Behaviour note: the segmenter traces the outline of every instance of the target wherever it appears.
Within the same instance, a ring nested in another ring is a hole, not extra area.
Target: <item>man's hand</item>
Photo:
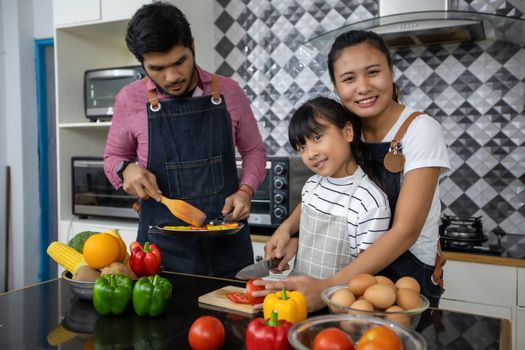
[[[245,192],[237,191],[225,199],[225,203],[221,211],[223,216],[228,216],[228,220],[237,221],[245,219],[249,217],[251,209],[251,199]]]
[[[152,198],[160,202],[160,191],[157,184],[155,175],[147,170],[134,163],[129,163],[126,167],[123,173],[123,187],[124,191],[133,196],[136,196],[144,200]]]

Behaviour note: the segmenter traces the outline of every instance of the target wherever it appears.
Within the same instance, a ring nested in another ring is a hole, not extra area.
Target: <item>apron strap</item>
[[[155,112],[159,110],[160,108],[160,102],[159,104],[157,93],[155,88],[151,88],[153,89],[147,90],[148,101],[150,102],[150,109]],[[146,86],[150,79],[149,77],[145,77],[143,80]]]
[[[398,150],[400,141],[406,132],[409,126],[416,117],[423,114],[423,112],[413,112],[404,122],[400,128],[397,132],[390,144],[390,150]]]
[[[218,78],[216,74],[212,74],[211,77],[211,96],[212,94],[211,100],[213,104],[218,105],[222,102],[222,98],[220,96],[220,91]]]

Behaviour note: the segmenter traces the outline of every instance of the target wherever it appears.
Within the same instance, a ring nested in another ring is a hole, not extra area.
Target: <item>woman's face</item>
[[[346,48],[342,50],[340,56],[334,61],[334,88],[344,106],[359,117],[366,118],[381,117],[389,107],[395,104],[393,97],[393,73],[388,64],[387,59],[382,52],[367,43],[361,43]]]

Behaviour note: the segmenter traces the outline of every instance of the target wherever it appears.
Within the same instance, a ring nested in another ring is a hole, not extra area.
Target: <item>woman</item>
[[[391,228],[347,266],[329,278],[317,279],[305,276],[294,276],[280,282],[264,282],[266,290],[284,288],[302,291],[307,298],[310,312],[323,306],[320,296],[322,290],[332,285],[346,283],[355,275],[360,273],[383,274],[396,281],[399,277],[408,275],[417,279],[421,286],[421,292],[428,298],[432,306],[438,306],[441,290],[441,268],[443,263],[438,246],[439,239],[438,230],[440,211],[438,184],[439,177],[450,167],[445,143],[440,126],[434,119],[425,114],[418,114],[411,108],[399,103],[397,87],[394,82],[394,72],[392,60],[387,46],[379,35],[366,31],[349,31],[336,38],[328,57],[328,68],[335,91],[346,108],[361,118],[363,125],[364,150],[367,157],[375,161],[386,183],[393,219]],[[283,234],[270,238],[265,247],[267,258],[282,258],[278,270],[284,270],[296,247],[298,241]],[[399,131],[398,143],[392,142]],[[408,125],[402,125],[409,118]]]

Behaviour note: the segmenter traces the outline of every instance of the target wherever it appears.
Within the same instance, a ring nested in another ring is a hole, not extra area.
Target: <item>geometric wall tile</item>
[[[400,101],[434,117],[440,124],[447,145],[451,168],[441,180],[439,187],[443,213],[461,216],[482,215],[485,229],[500,229],[525,235],[525,202],[523,189],[525,181],[525,47],[501,41],[485,40],[476,42],[410,47],[391,48],[396,83],[400,88]],[[378,16],[378,0],[290,0],[270,1],[248,0],[218,0],[214,5],[215,71],[237,80],[248,96],[269,154],[274,155],[296,154],[287,141],[287,127],[291,115],[303,100],[320,95],[336,98],[326,66],[326,54],[304,46],[303,42],[319,34],[346,24]],[[452,2],[456,10],[487,12],[525,19],[525,0],[458,0]],[[513,28],[501,28],[510,32]]]

